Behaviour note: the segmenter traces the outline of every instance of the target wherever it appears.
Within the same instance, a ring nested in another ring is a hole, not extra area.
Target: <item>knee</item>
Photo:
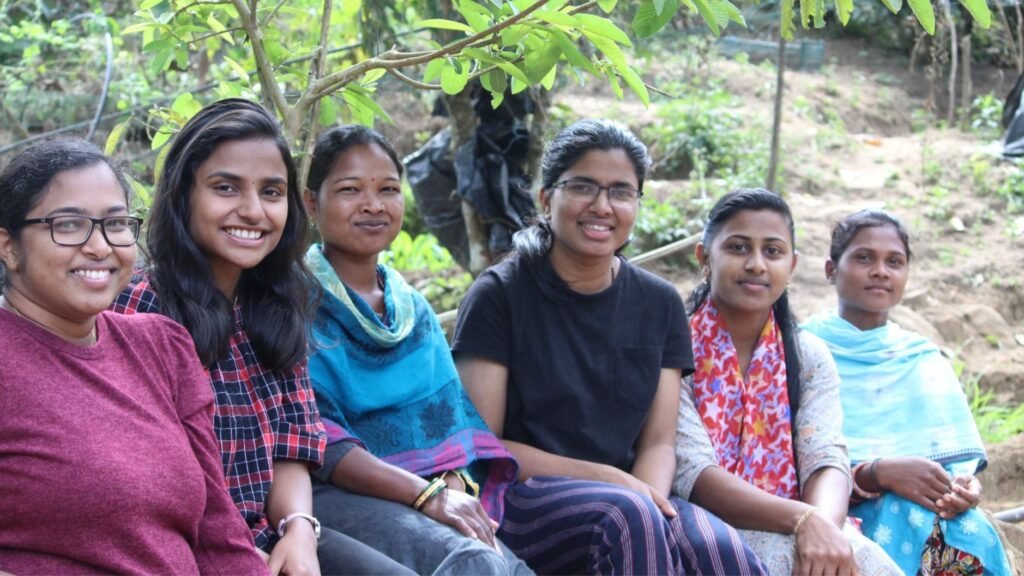
[[[483,575],[509,575],[512,571],[512,561],[515,557],[507,558],[500,554],[493,548],[479,541],[463,537],[458,543],[450,549],[447,555],[434,572],[435,576],[474,574]]]

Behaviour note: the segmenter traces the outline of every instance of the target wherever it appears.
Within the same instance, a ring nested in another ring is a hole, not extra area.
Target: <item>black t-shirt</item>
[[[661,368],[679,368],[686,376],[694,371],[688,323],[682,300],[672,284],[623,260],[612,286],[597,294],[580,294],[570,289],[554,270],[547,257],[532,264],[514,256],[484,272],[474,283],[460,306],[452,347],[456,356],[477,356],[503,364],[509,372],[503,437],[559,455],[611,465],[629,472],[635,458],[635,446],[656,393]]]

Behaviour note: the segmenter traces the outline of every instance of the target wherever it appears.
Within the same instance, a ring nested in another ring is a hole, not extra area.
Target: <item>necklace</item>
[[[47,331],[55,334],[63,338],[53,330],[39,322],[25,315],[7,298],[3,296],[3,307],[9,310],[19,317],[32,323]],[[97,342],[97,330],[95,322],[90,333],[86,338],[80,340],[85,346],[91,346]]]

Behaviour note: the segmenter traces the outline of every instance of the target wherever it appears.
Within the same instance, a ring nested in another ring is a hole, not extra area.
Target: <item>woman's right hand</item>
[[[942,466],[935,462],[921,457],[896,457],[882,459],[877,463],[875,472],[878,484],[884,490],[893,492],[902,497],[912,501],[936,513],[940,512],[937,503],[943,495],[953,492],[950,476]]]
[[[858,570],[850,543],[839,527],[819,512],[815,511],[801,524],[796,534],[796,554],[794,559],[793,576],[808,574],[815,575],[857,575]]]
[[[666,497],[662,495],[653,487],[632,475],[613,466],[607,465],[601,465],[600,472],[598,475],[601,481],[626,487],[642,495],[646,495],[650,498],[666,517],[675,518],[678,514],[675,508]]]
[[[499,525],[489,517],[478,499],[459,490],[443,490],[427,501],[421,509],[422,513],[439,522],[454,528],[470,538],[481,540],[501,552],[495,533]]]

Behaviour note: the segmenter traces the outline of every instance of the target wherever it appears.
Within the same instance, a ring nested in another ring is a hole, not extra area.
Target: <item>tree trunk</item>
[[[961,94],[960,105],[962,117],[962,125],[965,130],[970,122],[973,86],[971,77],[972,51],[971,42],[972,36],[969,32],[961,39],[961,56],[962,60],[961,83]]]
[[[780,36],[778,42],[777,75],[774,108],[769,170],[766,182],[766,189],[776,192],[776,184],[779,161],[781,130],[781,121],[783,109],[784,91],[784,81],[785,59],[786,41]]]
[[[950,74],[948,88],[947,122],[951,127],[955,121],[956,100],[955,97],[958,62],[958,44],[956,26],[952,13],[949,0],[941,0],[943,11],[949,26],[950,36]]]
[[[491,257],[488,248],[488,236],[486,224],[470,203],[462,200],[462,213],[465,225],[468,243],[468,264],[469,272],[475,276],[484,271],[491,264]],[[473,108],[470,89],[466,89],[458,94],[444,97],[449,112],[450,128],[452,136],[450,153],[453,158],[456,153],[473,135],[477,121],[477,117]]]

